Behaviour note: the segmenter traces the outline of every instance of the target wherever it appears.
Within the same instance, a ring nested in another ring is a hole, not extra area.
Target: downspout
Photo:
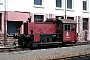
[[[4,46],[6,46],[6,0],[4,0],[4,11],[5,9],[4,16]]]
[[[66,0],[65,1],[65,18],[63,19],[66,19]]]

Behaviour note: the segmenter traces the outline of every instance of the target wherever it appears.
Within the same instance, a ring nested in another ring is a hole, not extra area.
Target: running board
[[[45,43],[38,43],[38,45],[55,45],[63,43],[61,42],[49,42]]]

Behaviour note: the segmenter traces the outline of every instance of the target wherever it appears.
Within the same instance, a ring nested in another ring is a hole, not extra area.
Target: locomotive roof
[[[70,19],[57,19],[63,23],[75,23],[76,24],[78,22]]]

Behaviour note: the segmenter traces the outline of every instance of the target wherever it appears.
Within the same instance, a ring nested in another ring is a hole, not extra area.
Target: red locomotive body
[[[19,45],[24,46],[35,47],[41,44],[46,44],[44,45],[53,44],[68,43],[69,43],[78,41],[77,40],[76,27],[76,21],[72,20],[64,19],[55,19],[57,20],[53,19],[48,19],[44,22],[30,22],[30,21],[24,24],[24,34],[20,35],[18,35],[18,41]]]
[[[41,22],[41,23],[39,22],[35,23],[31,22],[29,23],[28,24],[28,34],[33,34],[34,36],[34,42],[40,42],[40,35],[43,34],[55,34],[56,32],[56,24],[54,23]],[[27,26],[26,25],[26,27],[27,27]]]

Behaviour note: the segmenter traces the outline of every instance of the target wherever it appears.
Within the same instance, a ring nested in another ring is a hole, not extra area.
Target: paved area
[[[51,56],[51,59],[53,55],[53,57],[57,56],[65,54],[63,55],[67,54],[65,55],[73,53],[77,54],[84,53],[87,53],[85,52],[90,53],[89,50],[90,52],[90,45],[84,45],[80,46],[73,46],[69,47],[55,48],[45,49],[33,50],[29,50],[17,52],[12,52],[4,53],[0,53],[0,60],[29,60],[27,59],[32,60],[34,60],[32,59],[37,60],[37,58],[43,58],[41,57],[45,58],[43,57],[49,57],[50,58]]]

